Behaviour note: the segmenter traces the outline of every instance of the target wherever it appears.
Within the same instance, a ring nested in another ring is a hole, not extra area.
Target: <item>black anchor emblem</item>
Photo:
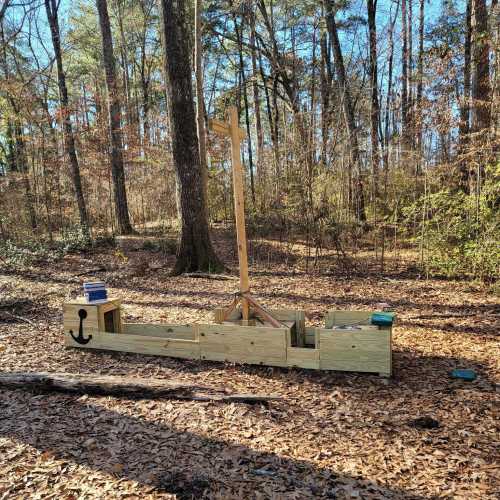
[[[78,316],[80,317],[79,332],[77,337],[74,336],[73,331],[74,330],[69,330],[69,332],[74,341],[80,344],[84,345],[88,343],[91,339],[93,335],[90,335],[86,338],[84,338],[83,333],[83,321],[87,316],[87,311],[84,309],[80,309],[78,312]]]

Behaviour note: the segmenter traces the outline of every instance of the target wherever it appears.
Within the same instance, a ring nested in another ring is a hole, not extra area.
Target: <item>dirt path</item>
[[[65,299],[78,292],[84,277],[77,274],[101,265],[112,270],[96,275],[106,280],[113,295],[122,297],[128,320],[186,322],[210,320],[212,308],[228,303],[235,282],[169,277],[166,270],[147,270],[144,277],[130,277],[116,264],[117,256],[110,252],[87,257],[73,256],[50,266],[40,266],[28,272],[0,271],[0,343],[7,347],[0,355],[1,370],[67,371],[165,378],[174,377],[205,384],[222,385],[239,392],[252,391],[281,394],[285,400],[268,406],[168,401],[132,401],[109,398],[32,394],[20,391],[0,390],[0,498],[79,498],[213,498],[494,498],[499,491],[497,410],[500,399],[495,389],[499,373],[499,301],[480,287],[466,282],[422,281],[395,273],[382,277],[370,274],[349,279],[344,276],[314,276],[277,267],[252,269],[253,293],[268,307],[299,308],[308,311],[310,324],[319,324],[324,313],[331,308],[373,309],[381,301],[394,307],[399,318],[394,337],[394,378],[388,381],[369,375],[237,366],[126,354],[67,350],[63,347],[61,306]],[[451,380],[447,373],[454,367],[474,368],[480,376],[472,383]],[[413,419],[426,414],[441,422],[438,429],[422,430],[408,425]],[[137,259],[151,259],[147,253]]]

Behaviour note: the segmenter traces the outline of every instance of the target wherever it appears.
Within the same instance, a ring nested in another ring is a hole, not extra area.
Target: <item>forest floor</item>
[[[252,293],[267,307],[306,309],[309,324],[320,324],[328,308],[374,309],[379,302],[393,307],[398,316],[393,339],[394,378],[386,380],[375,375],[232,365],[129,354],[66,349],[63,344],[62,303],[79,292],[82,281],[94,278],[106,280],[112,295],[122,299],[127,320],[178,322],[210,321],[212,309],[229,303],[238,282],[168,276],[172,260],[144,250],[126,253],[104,248],[91,254],[70,255],[52,264],[40,263],[24,270],[0,269],[0,345],[7,347],[0,355],[0,371],[55,371],[179,379],[200,384],[222,386],[239,392],[278,393],[283,399],[266,405],[229,404],[184,401],[138,400],[56,394],[38,394],[17,390],[0,390],[0,499],[207,498],[267,499],[342,498],[498,498],[500,487],[498,463],[498,382],[500,354],[498,340],[500,301],[483,286],[469,282],[419,278],[404,262],[389,254],[385,273],[380,275],[368,256],[355,257],[356,273],[325,266],[322,273],[306,273],[298,261],[277,258],[251,263]],[[473,383],[450,379],[449,370],[458,367],[475,369],[479,376]],[[412,426],[413,419],[427,415],[439,421],[439,427],[427,430]],[[224,249],[226,263],[234,258],[234,250]]]

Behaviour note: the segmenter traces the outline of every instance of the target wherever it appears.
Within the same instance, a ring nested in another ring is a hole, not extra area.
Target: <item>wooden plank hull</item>
[[[311,369],[320,369],[320,349],[311,348],[295,347],[287,347],[287,364],[289,367],[293,367]]]
[[[64,310],[65,345],[73,347],[97,349],[174,357],[184,359],[218,361],[284,367],[378,373],[387,376],[392,372],[391,346],[392,336],[391,328],[378,328],[368,324],[370,312],[336,311],[330,312],[326,322],[329,328],[317,328],[305,327],[305,314],[301,311],[272,311],[283,324],[282,329],[263,325],[247,326],[231,323],[191,325],[145,324],[130,324],[117,322],[121,331],[114,334],[102,330],[102,312],[98,307],[81,304],[67,304]],[[83,325],[82,337],[77,336],[80,326],[78,312],[83,306],[87,312]],[[339,326],[352,325],[346,329],[338,329]],[[119,308],[119,303],[115,303],[113,307]],[[85,345],[80,341],[87,338]],[[113,306],[107,305],[106,311]]]
[[[286,359],[286,350],[287,328],[276,328],[241,326],[224,325],[199,325],[201,354],[202,359],[240,363],[257,364],[276,366],[287,366]]]
[[[88,344],[82,345],[77,342],[68,334],[65,335],[65,342],[66,346],[126,352],[142,354],[157,355],[175,357],[183,359],[200,359],[200,343],[194,340],[187,340],[157,337],[141,335],[113,333],[109,333],[101,331],[91,331],[92,338]]]

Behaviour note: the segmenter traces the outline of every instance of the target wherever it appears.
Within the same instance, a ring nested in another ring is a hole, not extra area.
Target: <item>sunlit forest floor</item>
[[[154,400],[134,401],[122,399],[0,390],[0,498],[100,499],[105,498],[400,498],[495,498],[499,490],[495,412],[500,401],[496,388],[499,372],[498,336],[500,300],[481,285],[469,282],[426,279],[418,275],[405,253],[388,253],[384,274],[372,255],[362,251],[351,259],[355,272],[332,256],[325,256],[306,272],[300,248],[280,256],[275,242],[261,241],[250,244],[252,293],[267,307],[306,309],[309,324],[321,324],[327,309],[375,309],[379,303],[388,303],[398,314],[393,340],[394,377],[388,380],[372,375],[244,366],[137,355],[64,349],[62,331],[62,303],[80,291],[83,280],[105,279],[112,296],[122,298],[127,321],[210,322],[212,309],[229,303],[238,281],[169,276],[174,257],[150,249],[108,248],[85,254],[69,255],[54,264],[40,263],[27,269],[0,269],[0,345],[7,347],[0,355],[1,371],[58,371],[182,379],[246,392],[277,393],[284,398],[267,406]],[[459,367],[475,369],[479,377],[473,382],[451,380],[449,370]],[[425,430],[412,426],[413,419],[428,415],[441,423],[437,429]],[[217,244],[226,261],[236,269],[234,247],[222,240]]]

